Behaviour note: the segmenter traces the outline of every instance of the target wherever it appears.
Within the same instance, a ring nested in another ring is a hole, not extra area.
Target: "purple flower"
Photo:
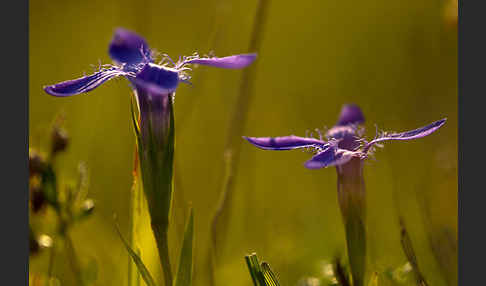
[[[330,166],[340,166],[345,164],[353,158],[358,158],[362,159],[367,158],[373,150],[375,145],[388,140],[408,140],[421,138],[434,132],[438,129],[445,123],[446,119],[439,120],[428,125],[411,131],[397,133],[383,132],[374,139],[368,142],[362,135],[364,130],[358,125],[364,123],[365,119],[360,108],[355,105],[345,105],[342,109],[338,121],[335,126],[328,130],[325,135],[325,140],[321,134],[319,139],[311,137],[301,137],[292,135],[281,137],[243,137],[252,144],[262,149],[269,150],[287,150],[303,148],[308,149],[316,153],[313,157],[304,164],[308,169],[317,169]]]
[[[444,124],[446,119],[440,120],[423,127],[410,131],[398,133],[382,133],[374,139],[369,142],[363,137],[364,130],[358,125],[364,123],[365,119],[359,107],[355,105],[344,105],[337,123],[325,133],[325,140],[321,134],[319,139],[308,137],[289,136],[272,138],[268,137],[243,137],[252,144],[262,149],[269,150],[287,150],[305,148],[315,152],[314,156],[303,165],[310,169],[317,169],[330,166],[336,166],[337,180],[338,201],[342,216],[345,229],[348,256],[353,284],[357,286],[363,286],[366,268],[366,235],[365,218],[366,214],[365,187],[363,172],[363,159],[367,158],[377,144],[389,140],[409,140],[424,137],[434,132]]]
[[[99,71],[93,74],[76,79],[62,82],[54,85],[45,86],[44,89],[50,95],[62,97],[74,95],[91,91],[105,82],[116,77],[123,76],[129,80],[135,87],[150,90],[152,94],[169,94],[174,92],[180,82],[187,82],[191,77],[187,74],[190,69],[188,66],[194,64],[212,66],[221,68],[234,69],[244,68],[253,62],[256,58],[256,54],[243,54],[219,58],[217,57],[201,57],[196,54],[186,57],[180,58],[178,62],[174,63],[168,56],[164,55],[162,61],[157,64],[155,64],[149,47],[145,39],[138,35],[132,32],[122,28],[118,28],[115,33],[109,47],[109,51],[110,57],[117,63],[112,65],[104,65],[100,67]]]
[[[122,76],[129,80],[133,88],[139,111],[139,120],[135,119],[134,113],[132,113],[137,139],[139,163],[142,176],[143,190],[147,200],[151,223],[163,269],[165,281],[165,285],[172,285],[172,276],[168,248],[168,232],[171,201],[172,197],[173,165],[175,143],[174,113],[173,109],[174,93],[180,82],[190,82],[189,66],[194,64],[212,66],[221,68],[234,69],[244,68],[255,60],[257,54],[245,54],[219,58],[215,57],[201,57],[197,54],[187,57],[182,57],[175,63],[168,56],[164,55],[161,62],[156,63],[147,43],[142,37],[130,31],[120,28],[115,31],[114,36],[109,46],[109,53],[115,64],[102,66],[94,74],[44,87],[45,91],[50,95],[62,97],[74,95],[91,91],[107,81],[114,78]]]

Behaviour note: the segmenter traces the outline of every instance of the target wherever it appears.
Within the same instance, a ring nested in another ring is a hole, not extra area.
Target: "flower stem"
[[[137,138],[138,156],[144,195],[146,197],[152,230],[154,235],[164,276],[166,286],[172,286],[172,276],[169,256],[168,239],[169,217],[170,217],[173,188],[173,165],[175,138],[173,104],[173,94],[153,94],[149,91],[142,89],[137,89],[135,93],[138,99],[139,111],[138,125],[136,122],[135,117],[133,117]]]
[[[362,159],[354,158],[349,162],[341,166],[337,166],[338,178],[338,200],[345,228],[349,264],[350,264],[353,286],[364,286],[366,259],[366,239],[365,216],[365,187],[362,169],[363,169]]]
[[[48,277],[52,277],[53,275],[53,269],[55,257],[55,245],[53,245],[50,250],[48,265],[47,275]]]
[[[77,256],[75,250],[73,242],[69,234],[66,232],[64,236],[64,238],[66,243],[66,247],[70,262],[71,267],[77,282],[77,285],[81,285],[80,286],[84,285],[82,277],[82,273],[80,264]]]
[[[167,225],[158,224],[152,221],[152,229],[155,235],[156,242],[160,260],[162,265],[164,276],[165,286],[172,286],[172,275],[170,261],[169,257],[168,240],[168,234],[167,229],[168,229]]]

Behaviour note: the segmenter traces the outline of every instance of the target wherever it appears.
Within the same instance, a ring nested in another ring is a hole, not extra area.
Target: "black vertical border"
[[[458,89],[459,125],[458,142],[459,152],[458,160],[459,164],[458,168],[459,196],[458,206],[459,214],[459,237],[458,260],[459,274],[458,279],[459,285],[482,285],[486,283],[484,279],[486,255],[486,237],[485,233],[486,225],[486,186],[485,182],[486,176],[485,154],[483,150],[484,138],[484,130],[486,121],[483,117],[486,113],[484,101],[486,97],[486,13],[484,1],[477,1],[459,0],[458,37]]]
[[[2,258],[0,285],[28,285],[28,261],[29,257],[28,244],[28,89],[28,73],[29,69],[28,62],[28,41],[29,37],[28,30],[29,25],[28,0],[17,0],[15,1],[3,1],[1,7],[0,27],[2,31],[0,41],[1,52],[0,56],[2,76],[0,80],[1,87],[0,120],[1,131],[0,136],[1,140],[0,159],[1,173],[0,208],[0,250]]]

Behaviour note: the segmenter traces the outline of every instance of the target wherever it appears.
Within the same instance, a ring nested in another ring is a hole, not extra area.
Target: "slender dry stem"
[[[224,162],[225,166],[223,179],[219,201],[211,222],[211,244],[210,263],[214,270],[214,265],[219,254],[218,250],[224,242],[218,243],[218,238],[223,238],[229,209],[234,193],[234,185],[238,168],[243,131],[246,124],[249,107],[251,104],[253,96],[257,67],[257,61],[243,71],[239,93],[234,106],[233,115],[230,122],[224,152]],[[248,52],[260,52],[263,36],[270,0],[260,0],[258,4],[250,42]]]

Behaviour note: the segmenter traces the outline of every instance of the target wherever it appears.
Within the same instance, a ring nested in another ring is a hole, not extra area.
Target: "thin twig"
[[[55,258],[55,245],[53,245],[50,250],[50,254],[49,257],[48,266],[47,277],[52,277],[53,271],[54,262]]]
[[[238,97],[234,106],[233,116],[230,123],[224,152],[225,172],[219,201],[211,223],[211,238],[213,253],[216,259],[218,254],[216,253],[217,239],[218,234],[221,234],[224,214],[228,209],[232,199],[239,160],[242,139],[241,138],[247,120],[248,110],[252,100],[254,92],[254,87],[258,62],[255,63],[244,70],[243,73]],[[259,52],[261,47],[265,22],[270,0],[260,0],[258,4],[257,10],[248,52]]]
[[[129,228],[130,230],[128,240],[132,245],[135,245],[134,241],[135,241],[134,233],[135,221],[134,223],[135,209],[134,205],[137,198],[135,192],[139,192],[134,187],[137,182],[138,178],[138,155],[137,146],[135,146],[134,157],[134,163],[132,173],[133,181],[132,186],[130,190],[129,201]],[[134,269],[132,269],[132,260],[130,256],[128,256],[127,286],[132,286],[132,276]],[[130,104],[134,104],[131,101]]]
[[[67,232],[64,235],[65,240],[66,244],[67,252],[70,258],[70,264],[73,272],[77,281],[77,284],[81,286],[83,283],[81,268],[79,261],[74,248],[74,245],[70,236]]]

